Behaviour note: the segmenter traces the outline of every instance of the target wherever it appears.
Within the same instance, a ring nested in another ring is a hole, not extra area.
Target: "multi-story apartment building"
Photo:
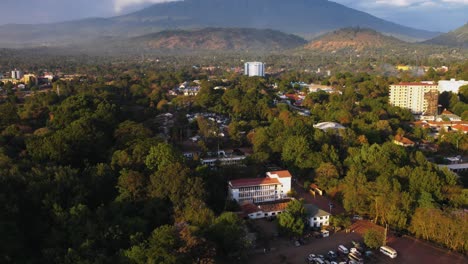
[[[280,171],[267,172],[266,177],[264,178],[256,178],[240,179],[229,181],[228,185],[230,198],[239,202],[239,203],[246,202],[251,202],[255,203],[280,200],[286,198],[291,190],[291,174],[286,170]]]
[[[257,76],[264,77],[265,75],[265,64],[261,62],[246,62],[244,66],[245,70],[245,75],[249,76],[250,77]]]
[[[431,83],[402,83],[390,86],[390,104],[396,106],[408,109],[414,114],[425,114],[432,115],[437,114],[438,102],[438,85]]]

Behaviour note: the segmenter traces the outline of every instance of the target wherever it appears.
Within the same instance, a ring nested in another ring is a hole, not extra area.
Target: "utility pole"
[[[386,224],[385,231],[384,231],[383,246],[387,245],[386,244],[387,236],[388,228],[388,224]]]

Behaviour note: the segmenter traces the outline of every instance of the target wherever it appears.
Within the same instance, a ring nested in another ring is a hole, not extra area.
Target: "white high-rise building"
[[[438,103],[438,86],[432,83],[399,83],[401,84],[391,85],[390,88],[390,105],[396,106],[408,109],[414,114],[422,114],[424,113],[432,115],[437,113]]]
[[[245,75],[250,76],[248,77],[259,76],[264,77],[265,75],[265,64],[261,62],[246,62],[244,66],[245,66]]]
[[[440,93],[447,92],[451,92],[457,94],[459,93],[459,89],[461,86],[468,85],[468,81],[452,79],[448,81],[446,80],[442,80],[438,82],[439,90]]]
[[[22,79],[24,75],[22,71],[18,70],[16,70],[16,69],[12,71],[11,74],[11,78],[14,79],[18,80]]]

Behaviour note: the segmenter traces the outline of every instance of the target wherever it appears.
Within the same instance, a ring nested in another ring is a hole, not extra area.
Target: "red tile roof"
[[[251,203],[247,203],[242,205],[241,204],[241,209],[243,213],[247,215],[253,213],[261,211],[261,209],[257,208],[259,207]]]
[[[269,185],[280,184],[280,182],[275,178],[243,178],[245,179],[241,179],[233,180],[229,182],[231,186],[235,188],[252,186],[263,185]]]
[[[458,131],[461,131],[465,133],[468,133],[468,125],[464,125],[458,124],[453,126],[452,127],[452,128]]]
[[[398,135],[396,135],[394,139],[394,141],[400,142],[401,143],[405,145],[414,145],[415,143],[409,139],[405,137]]]
[[[407,86],[437,86],[434,84],[423,83],[409,82],[405,82],[397,84],[394,85]]]
[[[269,173],[271,174],[275,174],[279,176],[277,177],[284,178],[288,178],[292,177],[292,176],[288,170],[284,170],[280,171],[273,171]]]
[[[466,121],[445,121],[437,122],[433,121],[429,121],[427,122],[431,125],[468,125],[468,122]]]
[[[282,201],[284,202],[269,203],[263,204],[259,204],[260,209],[264,212],[268,212],[283,211],[286,209],[290,201]]]

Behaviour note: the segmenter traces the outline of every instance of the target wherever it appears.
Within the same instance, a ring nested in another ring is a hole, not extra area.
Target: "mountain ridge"
[[[42,45],[48,46],[74,44],[102,37],[133,37],[171,29],[187,29],[211,27],[272,29],[302,36],[315,36],[322,33],[345,27],[357,26],[371,28],[389,34],[415,40],[424,40],[435,37],[438,33],[415,29],[396,24],[334,2],[323,0],[238,0],[234,1],[226,0],[187,0],[155,4],[147,8],[129,14],[108,18],[94,18],[56,23],[36,25],[16,25],[0,26],[0,47],[5,47],[9,44],[25,46]]]
[[[447,46],[452,47],[461,47],[468,48],[468,21],[466,24],[454,30],[436,37],[432,39],[426,41],[423,43],[431,44]]]
[[[303,47],[307,50],[318,50],[327,52],[347,49],[359,52],[368,49],[379,49],[387,47],[393,47],[406,45],[410,44],[394,37],[385,35],[372,29],[364,28],[343,28],[327,33],[316,38]]]
[[[129,39],[130,44],[134,43],[147,49],[189,50],[215,50],[219,51],[224,50],[238,51],[245,50],[283,50],[296,48],[305,45],[307,41],[297,36],[274,30],[266,29],[232,28],[202,28],[204,29],[184,30],[168,30],[137,37]]]

